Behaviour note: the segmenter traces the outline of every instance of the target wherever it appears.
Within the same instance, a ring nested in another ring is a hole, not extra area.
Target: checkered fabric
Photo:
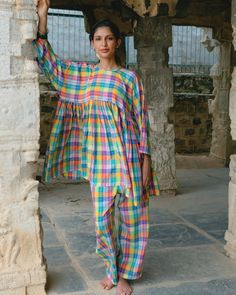
[[[133,198],[136,205],[147,199],[149,195],[158,195],[159,191],[156,173],[152,167],[152,178],[148,187],[144,188],[142,184],[142,173],[141,168],[144,154],[150,154],[149,132],[150,128],[147,107],[143,93],[143,87],[138,75],[134,72],[121,67],[113,70],[103,70],[97,66],[81,62],[65,61],[60,59],[53,51],[48,41],[40,38],[34,41],[38,56],[38,61],[41,68],[56,89],[60,97],[46,155],[44,170],[45,182],[60,175],[69,178],[79,180],[83,178],[89,180],[91,185],[99,187],[110,186],[118,191],[120,186],[125,192],[127,197]]]
[[[107,276],[116,286],[119,276],[129,280],[141,278],[142,273],[143,261],[148,238],[149,228],[148,222],[149,218],[148,200],[138,206],[134,205],[134,200],[130,198],[126,198],[124,193],[120,193],[115,197],[112,187],[101,188],[91,187],[91,191],[94,207],[95,224],[97,245],[96,252],[100,257],[102,257],[106,266]],[[115,220],[114,222],[115,204],[115,200],[118,195],[117,207],[119,211],[119,222],[118,231],[116,234]]]

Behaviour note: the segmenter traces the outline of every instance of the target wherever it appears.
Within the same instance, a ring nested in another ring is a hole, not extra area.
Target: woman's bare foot
[[[128,281],[120,277],[117,285],[117,294],[120,295],[131,295],[133,291],[128,282]]]
[[[100,283],[103,288],[103,289],[108,290],[112,289],[114,286],[114,285],[111,280],[107,277],[104,277],[100,282]]]

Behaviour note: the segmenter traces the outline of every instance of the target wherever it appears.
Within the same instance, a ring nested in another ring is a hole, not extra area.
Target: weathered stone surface
[[[36,22],[35,5],[34,1],[12,1],[1,1],[0,8],[1,21],[0,30],[1,65],[0,72],[0,99],[1,103],[0,120],[0,224],[0,290],[5,294],[26,294],[27,287],[29,287],[27,294],[35,294],[36,289],[45,295],[44,287],[46,276],[45,268],[43,262],[41,243],[41,231],[38,210],[38,182],[32,178],[35,173],[38,154],[39,122],[39,105],[38,101],[39,93],[36,68],[33,58],[31,42],[35,34]]]
[[[236,68],[235,66],[232,75],[231,85],[230,94],[230,102],[229,111],[231,122],[230,126],[231,128],[231,134],[233,139],[235,140],[236,138]]]
[[[160,18],[155,17],[153,18],[145,18],[139,19],[134,36],[137,53],[138,66],[144,85],[146,98],[148,102],[151,128],[151,134],[152,158],[154,167],[158,172],[158,174],[161,190],[171,190],[175,191],[176,187],[175,170],[175,157],[174,134],[174,130],[173,125],[169,124],[167,116],[168,110],[173,104],[173,78],[171,69],[168,68],[168,47],[171,46],[172,35],[170,18],[166,17]]]
[[[236,164],[236,155],[231,155],[230,168],[230,177],[231,179],[229,185],[229,192],[228,190],[229,198],[229,217],[228,215],[229,221],[228,230],[227,230],[225,235],[225,239],[227,243],[225,247],[225,248],[227,255],[236,260],[236,168],[235,170]]]
[[[230,177],[231,179],[229,185],[229,189],[228,193],[229,197],[229,224],[228,229],[225,234],[225,238],[226,242],[225,248],[227,255],[231,257],[232,259],[236,260],[236,155],[231,155],[230,168]],[[235,66],[232,75],[231,87],[230,92],[230,100],[229,111],[231,122],[231,134],[233,139],[236,140],[236,81],[236,68]],[[236,0],[232,0],[232,18],[231,18],[233,30],[233,44],[235,47],[235,42],[236,34],[235,36],[236,19],[235,15],[236,11]]]
[[[225,163],[228,162],[230,152],[231,142],[229,126],[230,122],[229,117],[229,104],[230,78],[230,74],[231,68],[230,64],[231,60],[231,42],[224,42],[220,44],[220,59],[219,64],[214,65],[211,70],[211,76],[213,79],[214,88],[214,92],[215,98],[209,102],[210,113],[212,114],[213,122],[212,141],[211,146],[210,155],[216,157],[225,161]]]
[[[168,14],[171,16],[175,15],[176,11],[175,10],[176,4],[177,4],[179,0],[153,0],[147,1],[141,0],[143,1],[135,0],[124,0],[124,1],[128,7],[132,8],[139,16],[151,16],[149,17],[157,16],[160,8],[161,3],[162,4],[166,4],[168,7]]]
[[[55,90],[51,85],[49,81],[47,80],[45,76],[41,75],[39,81],[40,85],[40,154],[45,154],[49,138],[51,131],[52,126],[55,115],[57,104],[59,98]]]

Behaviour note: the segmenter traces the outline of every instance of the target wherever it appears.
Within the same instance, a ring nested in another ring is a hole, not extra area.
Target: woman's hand
[[[37,11],[39,18],[46,17],[47,17],[49,6],[50,8],[50,0],[38,0],[37,5]]]
[[[143,154],[144,157],[142,167],[142,175],[143,187],[144,187],[148,186],[151,179],[151,157],[149,155],[145,154]]]

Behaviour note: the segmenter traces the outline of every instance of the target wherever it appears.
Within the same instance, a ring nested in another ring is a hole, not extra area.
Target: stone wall
[[[40,75],[40,154],[43,155],[45,154],[50,134],[54,117],[55,115],[58,100],[58,96],[56,92],[44,75]]]
[[[213,98],[212,95],[213,88],[212,79],[206,76],[198,76],[184,75],[174,75],[174,107],[170,109],[169,118],[170,122],[174,124],[175,128],[175,145],[177,153],[200,153],[209,152],[211,144],[212,130],[212,119],[208,109],[208,101]]]

